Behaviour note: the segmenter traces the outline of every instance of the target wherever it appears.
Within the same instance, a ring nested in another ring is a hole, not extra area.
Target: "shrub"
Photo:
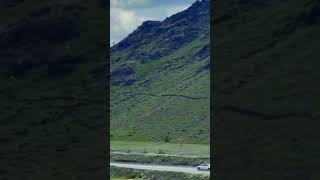
[[[158,152],[158,154],[166,154],[164,150],[159,149]]]

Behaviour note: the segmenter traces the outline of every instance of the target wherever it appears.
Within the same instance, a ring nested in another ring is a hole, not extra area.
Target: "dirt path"
[[[199,171],[195,168],[197,167],[187,166],[176,166],[162,165],[144,164],[128,163],[124,163],[112,162],[111,161],[110,166],[122,167],[124,168],[141,169],[145,170],[164,171],[180,172],[196,174],[201,174],[210,175],[210,171]]]

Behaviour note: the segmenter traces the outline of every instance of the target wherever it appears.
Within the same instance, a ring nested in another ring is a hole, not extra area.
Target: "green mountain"
[[[209,143],[209,135],[210,121],[209,117],[210,73],[210,58],[209,54],[210,46],[209,24],[210,14],[210,2],[206,0],[196,2],[186,10],[171,16],[162,21],[146,21],[127,37],[111,48],[111,70],[110,74],[111,88],[110,99],[111,97],[111,140],[157,141],[172,142],[205,143]]]
[[[319,132],[318,128],[320,117],[319,111],[320,103],[319,93],[320,89],[319,81],[320,73],[318,69],[320,65],[319,57],[320,25],[320,2],[316,0],[286,0],[282,1],[272,0],[268,1],[252,0],[226,0],[224,1],[214,1],[214,6],[212,26],[215,39],[214,44],[214,85],[213,90],[215,125],[213,129],[215,138],[212,140],[217,148],[215,152],[218,165],[214,167],[222,179],[233,179],[232,174],[245,178],[254,179],[316,179],[316,171],[319,160],[318,154],[320,147],[318,142]]]
[[[1,158],[0,179],[32,179],[36,176],[42,179],[96,179],[107,174],[103,157],[107,158],[104,152],[106,141],[107,123],[106,106],[107,102],[106,73],[107,66],[106,55],[106,42],[108,29],[106,23],[106,3],[100,0],[88,1],[84,0],[64,1],[60,0],[54,1],[24,0],[5,0],[0,2],[1,15],[0,20],[0,81],[1,85],[0,92],[0,122],[1,126],[0,149]],[[71,178],[71,174],[77,174]]]

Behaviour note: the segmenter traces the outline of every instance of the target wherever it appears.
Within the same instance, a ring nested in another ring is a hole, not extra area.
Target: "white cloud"
[[[144,21],[148,19],[143,16],[139,16],[135,11],[123,9],[121,8],[112,8],[110,12],[110,32],[111,42],[117,42],[127,36],[129,32],[131,32],[139,25]]]
[[[145,0],[129,0],[128,3],[130,5],[143,5],[147,3],[147,1]]]
[[[111,7],[110,12],[110,45],[113,41],[116,43],[123,39],[145,21],[148,20],[162,20],[169,16],[170,16],[185,9],[190,6],[193,0],[166,1],[146,0],[111,0],[110,3]]]
[[[151,0],[152,1],[148,0],[111,0],[110,3],[111,7],[120,8],[118,7],[125,8],[142,7],[146,7],[146,5],[151,4],[149,3],[153,1]]]
[[[165,9],[167,16],[173,15],[174,14],[178,12],[180,12],[188,8],[190,6],[188,5],[180,5],[171,7],[169,5],[169,7]]]

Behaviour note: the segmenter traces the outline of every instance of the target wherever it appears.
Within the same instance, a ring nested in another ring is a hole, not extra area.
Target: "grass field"
[[[180,155],[190,156],[205,157],[210,157],[210,146],[207,144],[182,144],[155,142],[139,142],[117,141],[111,141],[111,152],[117,152],[138,153],[148,153],[157,154]]]

